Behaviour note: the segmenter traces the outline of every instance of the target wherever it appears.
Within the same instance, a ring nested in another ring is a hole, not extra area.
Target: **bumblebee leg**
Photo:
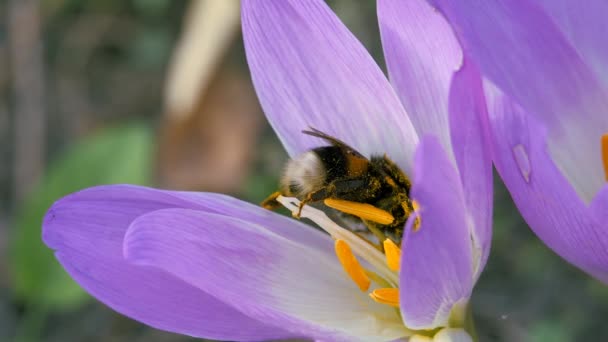
[[[300,203],[298,212],[294,217],[299,218],[303,206],[311,202],[316,202],[329,199],[335,197],[341,197],[345,194],[353,193],[355,191],[368,187],[368,183],[359,179],[346,179],[344,180],[338,180],[331,183],[326,186],[308,194]]]
[[[299,208],[298,212],[294,215],[295,218],[299,218],[302,210],[305,205],[311,202],[316,202],[324,199],[331,196],[335,189],[332,184],[315,191],[310,193],[301,201],[300,200]]]
[[[269,210],[273,210],[283,206],[276,200],[281,194],[278,190],[270,195],[263,201],[262,201],[260,205],[264,208]]]
[[[301,215],[302,210],[304,206],[305,205],[311,201],[310,198],[310,196],[306,196],[308,197],[301,201],[298,207],[298,212],[294,215],[292,216],[299,219]]]

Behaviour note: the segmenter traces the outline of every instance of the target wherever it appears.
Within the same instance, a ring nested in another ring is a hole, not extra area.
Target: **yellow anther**
[[[417,218],[416,216],[415,221],[412,230],[415,232],[419,230],[420,229],[421,221],[420,210],[419,212],[420,207],[419,203],[413,199],[412,204],[413,211],[417,213]]]
[[[386,239],[383,243],[387,264],[390,269],[394,271],[398,271],[400,269],[401,251],[399,247],[390,239]]]
[[[367,291],[369,288],[371,282],[365,271],[358,261],[355,256],[352,252],[349,245],[343,240],[335,240],[335,251],[338,258],[344,269],[353,281],[357,284],[361,291]]]
[[[602,157],[605,175],[606,180],[608,181],[608,133],[602,136],[601,141],[601,145]]]
[[[373,291],[369,294],[372,299],[377,302],[380,303],[396,307],[399,307],[399,289],[395,288],[380,288]]]
[[[420,207],[419,203],[415,200],[412,201],[412,206],[414,210],[414,211],[418,211],[420,208]]]
[[[370,204],[349,201],[329,198],[324,200],[324,204],[332,208],[342,212],[356,216],[362,219],[378,223],[384,225],[389,225],[394,221],[394,217],[388,212],[382,209],[376,207]]]

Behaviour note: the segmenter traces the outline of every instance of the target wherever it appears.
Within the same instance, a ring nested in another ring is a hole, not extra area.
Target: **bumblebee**
[[[414,209],[409,195],[411,184],[404,172],[387,156],[372,155],[369,159],[345,143],[316,129],[312,128],[301,132],[325,140],[329,145],[315,148],[298,156],[287,163],[280,181],[280,189],[268,197],[261,205],[269,210],[281,206],[275,199],[280,195],[287,197],[295,197],[300,200],[300,211],[305,204],[324,202],[325,206],[335,209],[362,222],[376,237],[380,243],[388,237],[400,244],[403,233],[403,229],[407,219]]]

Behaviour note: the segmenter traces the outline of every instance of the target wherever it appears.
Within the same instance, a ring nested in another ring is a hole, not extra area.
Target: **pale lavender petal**
[[[243,312],[262,321],[273,322],[294,333],[322,340],[391,340],[408,334],[393,308],[374,302],[347,277],[335,257],[330,257],[296,241],[286,239],[256,224],[234,218],[187,209],[167,209],[154,212],[140,217],[134,221],[125,238],[125,254],[128,260],[140,265],[146,265],[161,269],[238,308]]]
[[[414,148],[418,140],[416,133],[396,94],[382,72],[362,45],[347,29],[323,1],[275,0],[260,1],[244,0],[242,4],[243,32],[247,58],[256,90],[262,106],[271,124],[291,156],[312,148],[327,144],[317,138],[304,135],[300,131],[311,126],[336,137],[351,145],[365,155],[386,153],[406,171],[410,171]]]
[[[468,1],[431,0],[447,17],[455,28],[467,52],[480,67],[483,73],[504,92],[512,97],[532,115],[537,116],[548,129],[548,144],[550,152],[558,167],[574,186],[578,193],[588,204],[605,182],[600,157],[600,137],[608,131],[608,93],[599,81],[593,70],[581,57],[549,15],[538,4],[527,0],[517,1]]]
[[[576,49],[581,56],[593,69],[605,86],[608,86],[608,45],[605,40],[608,35],[608,2],[604,0],[587,0],[583,1],[561,0],[540,0],[540,4],[549,14],[557,24],[568,40]]]
[[[146,267],[133,266],[123,258],[122,249],[124,235],[131,222],[138,216],[144,213],[164,208],[194,205],[164,192],[146,188],[127,186],[107,186],[89,189],[70,195],[55,203],[48,212],[43,222],[43,239],[48,246],[55,249],[58,260],[76,281],[92,295],[118,312],[159,329],[205,338],[239,340],[263,340],[289,337],[294,335],[274,326],[255,320],[199,289],[177,278],[159,270]],[[165,227],[168,231],[173,227]]]
[[[437,136],[448,153],[452,152],[448,120],[448,96],[453,73],[461,67],[463,58],[461,49],[451,28],[442,15],[436,11],[424,0],[380,0],[377,4],[379,21],[384,51],[390,80],[397,92],[419,136],[430,134]]]
[[[598,218],[599,206],[606,205],[605,189],[595,201],[595,210],[586,205],[554,164],[547,150],[546,139],[546,130],[538,120],[531,116],[497,89],[487,83],[485,87],[493,139],[493,153],[495,166],[509,190],[520,212],[535,233],[552,249],[566,260],[608,284],[608,235],[606,235],[606,221],[600,222]]]
[[[400,280],[400,297],[401,311],[404,323],[412,329],[432,329],[442,326],[447,326],[449,314],[454,304],[469,300],[473,285],[473,275],[471,235],[465,220],[465,201],[461,183],[457,172],[452,163],[436,138],[427,135],[422,141],[417,150],[416,156],[412,198],[420,204],[420,229],[407,235],[402,244],[402,252]]]
[[[226,195],[211,193],[176,191],[169,191],[133,185],[107,185],[90,188],[67,197],[66,200],[72,198],[75,203],[94,202],[108,205],[108,209],[119,208],[124,202],[126,206],[136,206],[142,208],[138,215],[155,210],[166,208],[186,208],[200,210],[207,212],[230,216],[257,223],[276,233],[289,239],[296,240],[328,255],[333,255],[333,250],[327,248],[328,244],[327,235],[318,230],[310,229],[308,225],[257,206]],[[78,227],[69,226],[51,232],[56,238],[54,239],[55,249],[64,244],[68,245],[76,240],[80,239],[80,231]],[[122,232],[127,227],[118,227]],[[106,231],[99,231],[98,234],[106,234]]]
[[[454,77],[451,88],[450,97],[450,126],[452,143],[464,192],[467,222],[472,233],[474,249],[473,251],[475,280],[479,277],[486,263],[490,249],[492,233],[493,182],[490,140],[486,108],[480,73],[470,61],[465,60],[462,68]]]

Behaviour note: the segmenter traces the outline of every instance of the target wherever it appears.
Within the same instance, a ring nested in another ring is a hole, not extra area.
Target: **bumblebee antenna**
[[[347,144],[342,141],[323,132],[315,128],[311,127],[310,126],[308,130],[302,130],[302,133],[312,136],[320,138],[329,142],[334,145],[344,146],[348,146]]]
[[[344,148],[351,151],[357,155],[362,156],[362,154],[344,142],[321,131],[310,126],[308,130],[302,130],[302,133],[308,135],[320,138],[326,141],[332,145]]]

